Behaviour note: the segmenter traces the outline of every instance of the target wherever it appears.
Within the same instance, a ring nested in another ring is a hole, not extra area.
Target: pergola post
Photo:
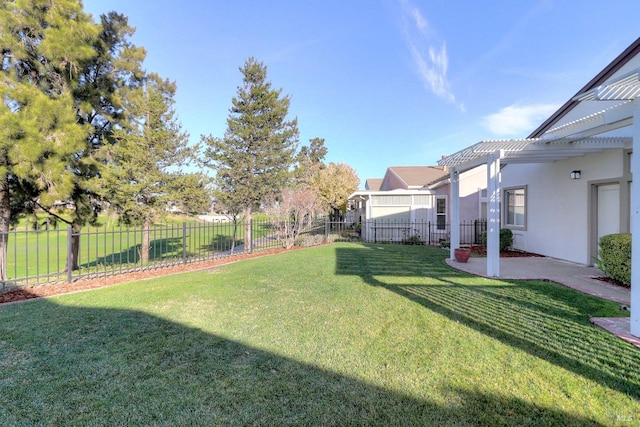
[[[633,123],[631,127],[633,150],[631,165],[631,169],[633,180],[631,193],[631,226],[632,240],[631,285],[630,332],[633,336],[640,337],[640,179],[636,180],[640,175],[640,100],[637,98],[632,101]]]
[[[460,212],[459,205],[460,207],[459,198],[459,174],[456,168],[452,167],[450,170],[450,234],[450,258],[455,259],[454,250],[460,247]]]
[[[499,266],[500,249],[499,246],[500,220],[500,196],[501,188],[500,161],[503,156],[503,151],[501,150],[493,153],[488,156],[487,169],[487,194],[488,198],[487,215],[487,277],[499,277],[500,273]]]

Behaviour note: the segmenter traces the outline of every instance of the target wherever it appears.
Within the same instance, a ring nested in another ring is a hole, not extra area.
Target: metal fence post
[[[373,221],[374,235],[374,243],[377,243],[377,221],[375,220]]]
[[[325,236],[324,243],[328,243],[329,241],[330,227],[329,218],[326,218],[325,221]]]
[[[69,284],[72,280],[72,238],[73,238],[72,233],[73,233],[71,224],[67,228],[67,258],[66,262],[67,268],[67,281]]]
[[[187,235],[186,230],[187,232],[187,225],[185,220],[183,223],[183,255],[183,264],[187,265],[187,245],[186,238],[187,240]]]

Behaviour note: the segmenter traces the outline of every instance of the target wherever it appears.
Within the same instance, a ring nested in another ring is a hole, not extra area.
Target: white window
[[[437,197],[436,200],[436,218],[437,230],[446,230],[446,197]]]
[[[504,192],[504,217],[505,225],[517,227],[526,227],[526,188],[524,187],[518,188],[506,189]]]

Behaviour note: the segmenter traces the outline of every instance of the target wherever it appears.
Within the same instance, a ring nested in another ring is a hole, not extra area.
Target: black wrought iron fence
[[[246,241],[246,227],[244,222],[235,225],[231,222],[192,222],[157,224],[147,230],[139,227],[106,224],[100,227],[85,227],[77,233],[70,228],[56,228],[50,223],[24,223],[6,232],[0,232],[0,238],[7,242],[5,278],[0,280],[0,292],[22,287],[60,281],[68,282],[82,278],[102,276],[190,263],[280,247],[281,243],[275,234],[269,221],[255,221],[251,223],[252,237],[250,248]],[[73,252],[77,254],[74,262]],[[77,241],[77,250],[73,249]]]
[[[451,233],[451,224],[444,224],[431,221],[405,221],[383,220],[368,220],[357,223],[329,222],[327,226],[327,234],[331,240],[358,241],[380,243],[421,244],[435,246],[448,246]],[[486,220],[463,221],[460,225],[460,244],[481,245],[483,234],[486,230]]]

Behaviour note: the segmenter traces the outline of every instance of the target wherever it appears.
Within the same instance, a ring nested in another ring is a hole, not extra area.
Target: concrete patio
[[[621,310],[628,310],[630,306],[630,289],[614,285],[597,279],[604,276],[602,272],[596,268],[545,257],[519,257],[509,258],[500,258],[500,279],[535,279],[552,281],[591,295],[616,302],[621,304]],[[590,318],[592,323],[605,329],[635,346],[640,348],[640,338],[635,337],[630,334],[630,321],[628,317],[619,318]],[[466,264],[450,259],[446,260],[447,264],[456,269],[479,276],[487,277],[487,258],[471,257]]]

